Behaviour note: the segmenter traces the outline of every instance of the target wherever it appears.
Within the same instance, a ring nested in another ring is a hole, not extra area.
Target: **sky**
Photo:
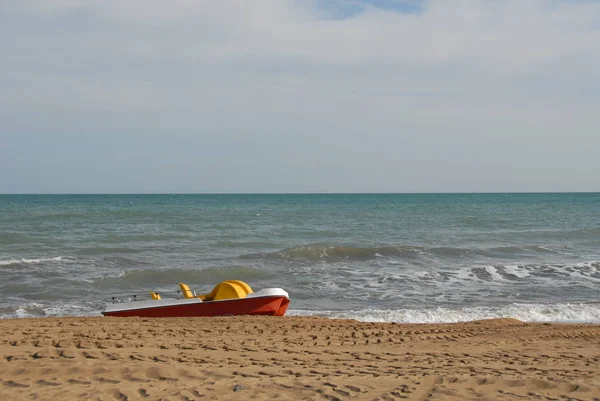
[[[0,5],[0,193],[193,193],[404,192],[499,192],[600,191],[600,1],[586,0],[133,0],[1,0]]]

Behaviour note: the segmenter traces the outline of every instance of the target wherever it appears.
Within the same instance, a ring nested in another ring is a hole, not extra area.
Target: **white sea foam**
[[[528,272],[517,265],[504,265],[503,267],[506,273],[513,275],[519,278],[526,278],[530,276],[529,272]]]
[[[590,304],[540,304],[514,304],[497,307],[480,307],[450,308],[411,309],[381,310],[371,309],[339,311],[320,311],[292,310],[287,313],[293,316],[313,315],[331,318],[352,319],[368,322],[428,323],[451,323],[496,318],[512,318],[527,322],[541,322],[600,323],[600,303]]]
[[[580,281],[583,277],[586,281],[591,281],[600,282],[600,278],[598,275],[600,272],[600,262],[581,262],[571,265],[556,265],[552,266],[555,270],[559,272],[576,280],[579,279]]]
[[[573,266],[580,267],[581,269],[581,267],[592,270],[596,271],[600,271],[600,262],[596,262],[583,262],[577,263]]]
[[[600,282],[600,277],[597,276],[600,274],[600,262],[585,262],[576,264],[574,265],[579,269],[579,274],[584,276],[587,278],[594,280],[599,280]]]
[[[19,306],[12,312],[7,311],[0,315],[0,318],[21,318],[44,317],[82,316],[93,316],[100,315],[100,309],[95,305],[62,304],[49,304],[34,302],[30,302]]]
[[[0,260],[0,266],[5,265],[28,264],[38,264],[46,262],[52,262],[59,261],[63,260],[63,257],[59,256],[58,257],[48,258],[26,259],[27,258],[17,259]]]
[[[369,309],[347,310],[288,310],[288,316],[319,316],[337,319],[353,319],[366,322],[428,323],[452,323],[497,318],[512,318],[527,322],[595,323],[600,325],[600,303],[527,304],[516,304],[494,307],[473,307],[451,308],[444,307],[417,309]],[[5,311],[0,318],[58,317],[63,316],[95,316],[100,315],[101,304],[85,304],[41,303],[31,302],[19,305],[13,312]]]
[[[455,278],[456,279],[460,281],[473,281],[474,279],[474,275],[471,267],[467,267],[469,268],[462,268],[454,272],[453,271]]]
[[[507,281],[499,272],[498,274],[498,270],[495,266],[491,266],[489,265],[484,267],[488,274],[491,276],[492,280],[497,281]]]

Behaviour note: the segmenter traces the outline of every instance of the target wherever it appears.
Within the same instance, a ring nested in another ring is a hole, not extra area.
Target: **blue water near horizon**
[[[180,280],[187,283],[198,292],[208,290],[220,280],[233,278],[247,281],[253,288],[280,287],[288,291],[292,299],[290,314],[351,318],[370,321],[445,322],[495,317],[512,317],[527,321],[557,321],[600,322],[600,193],[525,193],[433,194],[271,194],[45,195],[0,195],[0,317],[96,315],[113,296],[128,299],[134,294],[145,296],[152,290],[174,295]]]

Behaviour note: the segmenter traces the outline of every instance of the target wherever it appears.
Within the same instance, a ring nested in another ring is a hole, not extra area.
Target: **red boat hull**
[[[290,302],[288,298],[281,296],[272,296],[268,297],[260,297],[252,298],[234,299],[223,301],[218,301],[161,306],[155,306],[139,309],[127,309],[115,311],[106,311],[102,312],[104,316],[127,317],[201,317],[220,316],[243,315],[254,315],[283,316],[286,312]]]

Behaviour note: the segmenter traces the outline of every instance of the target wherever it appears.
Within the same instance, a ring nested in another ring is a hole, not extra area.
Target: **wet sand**
[[[305,317],[243,317],[168,319],[117,318],[53,318],[0,320],[0,400],[267,400],[397,400],[401,399],[420,400],[600,400],[600,325],[526,324],[515,320],[503,319],[456,324],[420,325],[373,323]]]

